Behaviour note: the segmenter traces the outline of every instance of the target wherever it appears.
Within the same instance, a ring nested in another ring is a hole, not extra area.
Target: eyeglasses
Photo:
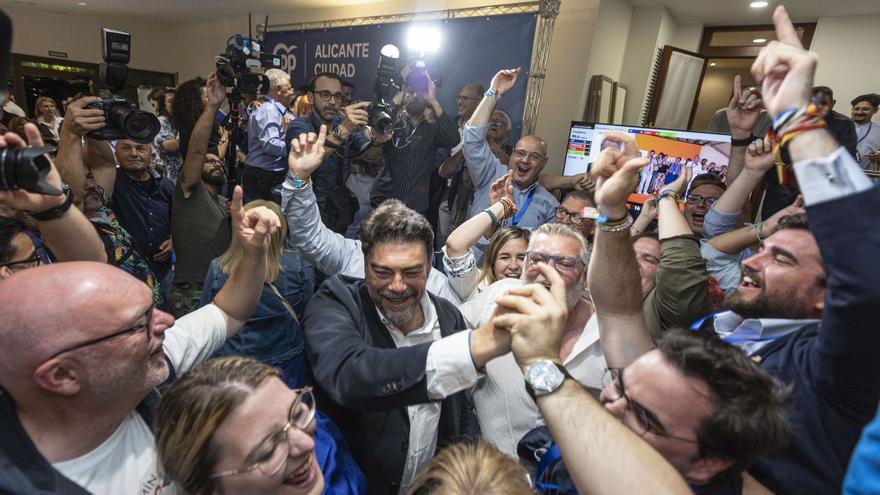
[[[332,93],[328,91],[312,91],[312,93],[320,96],[321,100],[325,102],[329,102],[333,99],[338,102],[342,102],[344,97],[343,93]]]
[[[152,320],[152,316],[155,306],[151,305],[139,320],[137,324],[101,337],[89,340],[63,349],[50,356],[49,359],[52,359],[64,353],[103,342],[125,334],[135,334],[142,330],[146,330],[148,343],[152,338],[152,333],[150,330],[150,324]]]
[[[562,207],[557,207],[555,211],[556,219],[561,220],[568,216],[573,224],[580,224],[584,219],[580,213],[574,212],[569,211]]]
[[[539,161],[544,159],[546,156],[535,152],[528,152],[524,150],[518,149],[519,150],[514,150],[513,155],[516,158],[521,159],[527,157],[531,161]]]
[[[603,376],[603,388],[607,388],[608,384],[614,382],[616,390],[620,395],[616,398],[610,400],[614,401],[622,399],[626,401],[626,407],[623,421],[632,431],[641,437],[650,432],[654,435],[690,443],[699,444],[698,440],[679,437],[671,435],[665,432],[665,428],[654,413],[629,397],[625,392],[623,377],[624,368],[608,368]],[[631,416],[634,419],[627,419]]]
[[[507,127],[507,122],[503,120],[491,120],[490,122],[490,126],[493,127]]]
[[[708,207],[714,206],[717,202],[718,198],[709,197],[705,197],[693,194],[686,197],[686,203],[697,205],[695,204],[702,204]]]
[[[245,458],[246,465],[239,469],[226,471],[212,475],[211,479],[252,472],[256,470],[269,477],[276,475],[284,465],[289,453],[290,445],[288,438],[288,432],[293,427],[303,431],[309,426],[315,415],[315,402],[311,387],[306,387],[299,389],[294,389],[296,396],[288,412],[288,422],[284,427],[271,434],[261,441],[259,445]]]
[[[31,268],[38,266],[41,262],[41,258],[36,254],[36,250],[34,250],[28,258],[23,260],[17,261],[13,261],[4,263],[0,263],[0,267],[8,267],[11,271],[15,272],[26,269]]]
[[[580,265],[583,265],[583,261],[580,258],[571,256],[563,256],[551,255],[544,253],[532,251],[526,251],[526,257],[529,268],[534,268],[540,263],[549,264],[552,260],[557,271],[574,273]]]

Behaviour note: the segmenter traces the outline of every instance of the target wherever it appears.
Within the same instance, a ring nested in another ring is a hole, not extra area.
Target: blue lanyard
[[[515,215],[511,221],[511,225],[516,226],[521,220],[530,204],[536,191],[538,186],[535,185],[526,198],[523,203],[519,210]]]
[[[857,140],[857,145],[861,143],[869,134],[872,128],[873,122],[870,122],[867,130],[862,137]]]
[[[551,464],[561,460],[561,455],[557,444],[553,443],[551,447],[541,458],[536,474],[536,488],[543,490],[547,490],[556,493],[562,493],[577,494],[577,491],[563,491],[562,488],[555,484],[542,482],[540,481],[542,477]]]
[[[770,336],[772,337],[749,338],[727,337],[722,338],[723,341],[733,344],[747,342],[762,342],[775,340],[779,338],[779,336]],[[693,323],[690,327],[690,331],[699,331],[702,326],[707,319],[715,317],[721,311],[715,311],[701,318]]]

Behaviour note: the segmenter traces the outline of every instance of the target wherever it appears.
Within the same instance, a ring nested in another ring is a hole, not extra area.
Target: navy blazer
[[[381,321],[364,280],[337,275],[326,280],[311,301],[306,311],[304,322],[307,355],[317,388],[317,406],[329,415],[342,431],[354,458],[368,479],[370,494],[398,494],[408,449],[410,420],[405,406],[431,402],[427,390],[426,365],[430,342],[398,349],[389,332]],[[438,447],[461,441],[475,441],[479,435],[478,423],[466,390],[447,397],[442,402],[438,433]],[[428,293],[437,311],[442,336],[446,336],[467,328],[464,319],[452,303]]]

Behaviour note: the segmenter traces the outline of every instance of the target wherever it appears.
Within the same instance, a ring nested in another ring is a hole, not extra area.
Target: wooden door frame
[[[11,53],[13,90],[17,103],[24,109],[29,116],[33,113],[33,109],[27,108],[27,101],[24,84],[24,76],[50,77],[62,79],[87,78],[94,88],[98,88],[100,84],[99,68],[98,64],[23,54]],[[81,68],[85,72],[74,72],[54,69],[50,66],[64,66]],[[51,67],[28,67],[22,64],[27,62],[47,65]]]

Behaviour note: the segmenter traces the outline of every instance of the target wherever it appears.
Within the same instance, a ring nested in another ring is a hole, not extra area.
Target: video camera
[[[399,50],[395,45],[387,44],[381,49],[375,84],[375,96],[368,109],[370,126],[383,134],[390,134],[393,130],[395,107],[392,99],[396,93],[402,89],[403,83],[397,64],[400,54]]]
[[[215,58],[218,81],[225,86],[237,89],[241,94],[265,94],[270,90],[268,78],[261,72],[263,68],[281,68],[281,56],[261,53],[261,46],[259,42],[243,35],[235,34],[229,40],[225,52]]]
[[[100,68],[106,87],[114,94],[84,107],[103,110],[106,123],[104,128],[89,132],[88,137],[99,140],[131,139],[139,143],[151,143],[160,130],[160,124],[157,117],[149,112],[139,110],[135,103],[118,94],[125,86],[130,58],[130,48],[131,34],[108,28],[102,28],[102,55],[105,62]]]

